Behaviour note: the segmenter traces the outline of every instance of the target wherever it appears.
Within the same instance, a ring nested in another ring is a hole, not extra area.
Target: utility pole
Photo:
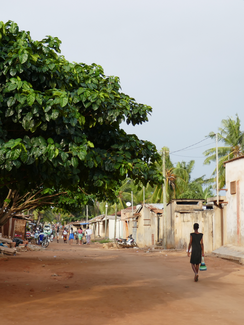
[[[163,150],[163,175],[164,179],[163,190],[163,204],[164,208],[163,219],[163,244],[165,250],[167,246],[166,233],[167,220],[166,207],[166,170],[165,159],[165,155],[166,153],[164,149]]]
[[[108,205],[106,201],[105,206],[105,238],[107,238],[107,211]]]
[[[145,186],[143,186],[143,207],[145,204]]]
[[[131,196],[132,210],[132,215],[131,222],[133,228],[133,191],[131,191]],[[132,230],[133,232],[133,229]]]
[[[88,205],[86,205],[86,223],[88,223]],[[86,225],[86,227],[87,227],[87,226]]]
[[[218,163],[218,135],[216,132],[216,190],[217,202],[217,206],[219,206],[219,178]]]
[[[114,231],[114,242],[116,242],[116,234],[117,220],[117,203],[115,203],[115,216]]]

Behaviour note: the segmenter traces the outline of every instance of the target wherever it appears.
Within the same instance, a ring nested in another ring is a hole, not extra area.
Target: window
[[[236,194],[236,181],[232,181],[231,183],[230,181],[230,193],[231,195]]]
[[[179,205],[198,205],[199,202],[197,201],[177,201],[176,204]]]

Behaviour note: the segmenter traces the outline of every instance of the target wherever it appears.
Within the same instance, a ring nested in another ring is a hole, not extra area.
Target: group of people
[[[80,245],[84,244],[85,242],[88,246],[90,243],[92,231],[89,227],[87,229],[83,229],[80,227],[77,232],[76,230],[74,233],[72,226],[69,230],[65,228],[63,230],[62,235],[64,243],[67,243],[67,239],[69,240],[69,244],[72,245],[74,240],[76,240],[76,243]],[[57,242],[59,242],[59,226],[57,229],[56,237],[57,235]]]

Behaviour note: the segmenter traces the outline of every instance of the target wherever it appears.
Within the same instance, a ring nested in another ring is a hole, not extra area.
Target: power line
[[[214,148],[215,146],[215,142],[211,142],[213,143],[210,143],[200,146],[192,148],[185,150],[186,151],[192,150],[204,147],[208,146],[212,144],[214,144]]]
[[[171,152],[169,153],[172,154],[176,152],[182,151],[189,148],[194,146],[208,139],[208,137],[206,137],[206,138],[198,142],[184,148]]]
[[[205,157],[203,156],[199,157],[201,156],[198,157],[194,156],[188,156],[182,155],[172,154],[173,156],[184,157],[190,158],[194,158],[197,159],[195,158],[201,159],[205,159]]]

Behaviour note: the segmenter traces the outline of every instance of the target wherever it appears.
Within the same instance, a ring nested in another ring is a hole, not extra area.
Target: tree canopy
[[[119,77],[105,76],[102,67],[96,64],[87,65],[83,63],[68,62],[60,53],[60,40],[56,37],[48,36],[40,41],[33,41],[29,32],[21,31],[16,23],[9,21],[5,24],[0,21],[0,180],[0,198],[2,206],[0,217],[3,209],[11,209],[11,202],[17,194],[19,201],[27,193],[34,192],[44,194],[45,189],[52,189],[52,194],[55,195],[68,189],[75,190],[80,187],[89,194],[95,194],[98,199],[113,198],[115,190],[123,179],[129,177],[144,184],[162,182],[162,176],[155,166],[160,157],[155,147],[151,142],[139,140],[136,135],[128,135],[120,126],[122,121],[134,125],[146,122],[152,110],[150,106],[139,104],[132,98],[121,91]]]

